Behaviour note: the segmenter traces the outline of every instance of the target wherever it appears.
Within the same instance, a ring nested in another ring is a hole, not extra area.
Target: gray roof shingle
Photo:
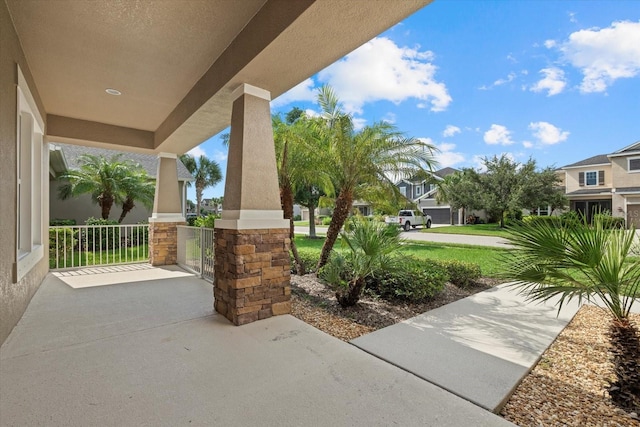
[[[449,167],[445,167],[445,168],[433,172],[433,174],[443,178],[456,172],[460,172],[457,169]]]
[[[60,143],[54,143],[52,144],[61,148],[69,168],[75,169],[79,168],[78,158],[85,154],[110,158],[115,155],[121,154],[123,159],[129,159],[141,165],[150,176],[155,178],[157,174],[157,156],[154,154],[145,154],[119,151],[115,150]],[[194,179],[182,162],[178,158],[177,165],[178,179],[190,181]]]
[[[610,160],[606,154],[597,155],[565,166],[560,169],[571,167],[575,167],[595,165],[602,164],[610,164]]]

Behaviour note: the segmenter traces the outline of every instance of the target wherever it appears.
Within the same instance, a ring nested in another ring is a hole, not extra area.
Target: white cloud
[[[505,126],[494,124],[492,124],[489,130],[484,133],[484,140],[487,144],[494,145],[500,144],[501,145],[510,145],[515,142],[511,139],[511,132]]]
[[[438,163],[437,168],[441,168],[453,166],[464,162],[465,158],[463,154],[455,151],[456,145],[452,143],[442,143],[438,144],[434,142],[431,138],[416,138],[425,143],[433,145],[436,149],[436,152],[434,154],[435,159]]]
[[[532,142],[528,141],[523,141],[522,143],[525,148],[531,148],[535,145]]]
[[[461,129],[459,127],[452,125],[447,125],[444,131],[443,132],[443,136],[446,137],[451,137],[461,132]]]
[[[220,163],[225,162],[227,161],[228,155],[227,153],[219,150],[216,150],[214,153],[213,158],[216,162]]]
[[[568,62],[582,72],[583,78],[580,88],[582,93],[603,92],[619,78],[631,78],[640,75],[640,22],[618,21],[603,29],[595,28],[582,30],[572,33],[567,40],[557,46]]]
[[[382,119],[382,121],[392,124],[396,123],[396,114],[392,112],[388,112]]]
[[[316,117],[320,117],[321,115],[320,113],[312,109],[306,109],[305,111],[305,115],[310,118]]]
[[[569,20],[572,23],[577,23],[578,21],[576,17],[576,13],[574,12],[568,12]]]
[[[202,156],[206,156],[206,152],[200,146],[196,146],[187,152],[187,154],[189,154],[193,156],[194,158],[198,158]]]
[[[432,63],[434,56],[431,51],[422,51],[418,48],[400,47],[386,37],[377,37],[357,49],[341,60],[333,64],[318,74],[318,80],[333,87],[348,112],[360,113],[364,103],[386,100],[398,104],[410,98],[419,99],[418,108],[429,106],[430,110],[435,112],[445,110],[452,101],[445,84],[435,79],[437,67]]]
[[[363,118],[355,117],[353,117],[352,120],[353,126],[355,131],[358,131],[362,129],[366,126],[367,122],[367,120]]]
[[[503,85],[512,81],[516,78],[516,74],[512,72],[510,73],[509,73],[507,77],[503,79],[499,79],[494,82],[493,85],[495,86],[499,86]]]
[[[283,106],[295,101],[315,101],[317,97],[317,92],[314,87],[314,83],[312,79],[308,78],[280,96],[272,101],[271,104],[272,108]]]
[[[545,76],[529,89],[535,92],[547,91],[547,96],[551,96],[556,95],[562,92],[566,86],[566,81],[564,71],[555,67],[541,69],[539,72]]]
[[[544,46],[549,49],[555,47],[557,44],[558,43],[554,40],[547,40],[544,42]]]
[[[553,145],[561,142],[566,140],[571,132],[565,131],[547,122],[540,121],[542,122],[533,122],[529,124],[529,128],[532,132],[533,136],[539,140],[539,142],[545,145]]]

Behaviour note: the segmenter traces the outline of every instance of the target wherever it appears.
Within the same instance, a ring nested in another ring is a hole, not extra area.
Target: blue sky
[[[439,148],[439,167],[479,167],[481,158],[505,153],[521,162],[534,158],[540,166],[562,166],[594,155],[612,152],[640,140],[640,0],[568,1],[545,0],[507,1],[436,0],[429,5],[276,99],[272,101],[272,113],[285,113],[296,106],[312,114],[320,109],[315,102],[316,89],[325,83],[331,85],[359,127],[382,119],[392,122],[408,136],[425,139]],[[217,135],[190,151],[194,155],[204,154],[215,160],[226,170],[226,151]],[[224,195],[224,182],[204,192],[206,198]],[[188,198],[195,200],[193,187]]]

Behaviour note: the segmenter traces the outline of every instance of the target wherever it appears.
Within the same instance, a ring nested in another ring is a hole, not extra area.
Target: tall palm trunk
[[[323,246],[317,269],[318,270],[327,263],[332,249],[336,241],[341,229],[349,215],[352,206],[353,198],[353,193],[349,190],[341,190],[336,200],[334,212],[327,233],[326,239]]]
[[[110,211],[114,201],[114,197],[109,194],[104,194],[104,193],[98,197],[100,208],[101,206],[101,211],[102,219],[103,219],[107,220],[109,217]]]
[[[288,184],[284,184],[280,190],[281,202],[285,219],[289,219],[290,230],[291,249],[294,257],[295,265],[297,274],[302,275],[306,274],[304,266],[299,256],[295,242],[293,214],[293,192],[291,186]]]
[[[199,217],[201,214],[201,206],[202,196],[203,190],[204,188],[196,184],[196,215]]]
[[[132,197],[128,195],[122,207],[122,212],[118,220],[119,225],[120,224],[128,213],[135,207],[134,201]]]
[[[313,238],[314,240],[317,236],[316,234],[315,219],[315,208],[316,208],[315,204],[312,203],[308,206],[309,210],[309,238]]]
[[[623,320],[615,320],[610,324],[609,335],[611,345],[610,350],[613,357],[614,370],[616,377],[616,381],[611,383],[609,389],[609,393],[614,403],[619,407],[629,412],[640,412],[640,335],[632,323],[627,319]]]

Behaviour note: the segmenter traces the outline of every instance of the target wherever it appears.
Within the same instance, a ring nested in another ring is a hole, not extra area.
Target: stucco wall
[[[636,156],[622,157],[615,157],[611,158],[612,164],[613,183],[615,188],[628,187],[640,187],[640,172],[636,172],[628,173],[628,157],[638,157],[636,154]]]
[[[43,118],[47,119],[12,23],[5,1],[0,0],[0,148],[2,152],[0,159],[0,228],[0,343],[4,342],[20,318],[48,270],[48,261],[46,256],[17,283],[13,283],[13,266],[16,260],[17,194],[16,89],[18,79],[17,74],[16,63],[19,65],[28,83]],[[46,192],[46,186],[42,189]]]
[[[567,193],[583,189],[612,188],[612,170],[611,165],[600,165],[598,166],[588,166],[577,168],[573,168],[566,171],[566,189]],[[597,171],[601,170],[605,170],[604,185],[602,186],[598,185],[594,186],[579,186],[579,172]]]

